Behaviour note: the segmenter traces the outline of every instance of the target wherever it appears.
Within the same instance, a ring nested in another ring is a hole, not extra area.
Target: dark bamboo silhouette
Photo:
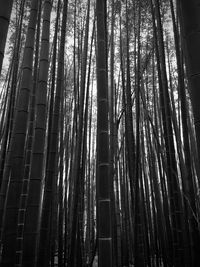
[[[26,41],[23,59],[22,76],[16,107],[17,108],[17,112],[15,116],[14,127],[10,143],[9,151],[7,155],[7,165],[5,166],[3,179],[1,189],[1,211],[3,211],[5,202],[5,212],[1,214],[1,221],[3,218],[2,229],[2,241],[4,248],[2,254],[2,263],[6,265],[14,264],[15,260],[16,246],[17,219],[23,178],[24,166],[23,161],[26,138],[26,134],[28,121],[28,112],[30,96],[32,76],[32,66],[34,43],[31,42],[34,38],[37,14],[37,1],[32,1],[31,10]]]
[[[64,55],[66,28],[67,15],[67,11],[68,1],[64,1],[63,12],[60,47],[59,51],[58,62],[57,79],[55,95],[54,104],[52,108],[53,110],[50,133],[49,147],[49,153],[47,156],[47,167],[45,181],[45,186],[43,200],[43,206],[41,218],[41,226],[40,237],[39,252],[38,265],[48,265],[49,260],[50,256],[50,236],[52,229],[51,223],[52,225],[53,212],[52,214],[53,208],[54,199],[56,192],[56,187],[57,181],[56,170],[58,150],[59,132],[59,124],[61,116],[61,112],[60,108],[61,104],[61,98],[63,94],[64,86]]]
[[[28,193],[25,218],[24,227],[23,245],[22,266],[35,266],[37,262],[38,252],[37,254],[38,245],[38,241],[40,225],[40,216],[42,195],[43,173],[45,161],[45,140],[46,128],[47,106],[47,84],[49,61],[48,57],[49,45],[50,17],[52,4],[50,0],[45,0],[43,8],[43,21],[41,41],[41,45],[39,65],[39,69],[36,94],[36,117],[34,129],[34,134],[33,149],[31,161],[30,176],[28,187]]]
[[[98,241],[98,266],[112,266],[112,247],[111,214],[111,199],[110,195],[111,181],[109,175],[109,149],[108,126],[108,106],[107,63],[107,56],[106,17],[106,9],[107,11],[106,1],[97,0],[96,10],[97,16],[97,176],[96,180],[97,186],[97,217],[98,231],[97,235]]]
[[[199,95],[198,85],[199,87],[199,72],[200,68],[198,46],[200,42],[199,39],[199,33],[198,31],[200,26],[198,18],[198,13],[199,7],[198,2],[192,1],[191,0],[190,4],[185,1],[177,1],[180,13],[180,18],[182,33],[182,37],[184,41],[184,50],[186,57],[186,61],[188,74],[188,78],[190,83],[190,91],[194,117],[194,122],[196,133],[198,155],[200,158],[200,141],[199,137],[200,131],[200,125],[199,123],[200,119],[200,115],[199,108],[197,104],[197,100]],[[196,220],[194,222],[192,217],[191,224],[192,222],[193,239],[192,241],[193,251],[192,251],[194,259],[193,260],[193,266],[197,266],[199,261],[198,245],[200,238],[199,229],[197,230]],[[194,202],[191,202],[191,205],[195,207]],[[191,184],[190,186],[190,193],[191,191]],[[184,92],[181,93],[184,94]]]

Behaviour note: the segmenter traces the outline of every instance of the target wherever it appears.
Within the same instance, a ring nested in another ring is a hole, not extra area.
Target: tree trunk
[[[199,50],[200,42],[200,22],[199,18],[200,6],[200,1],[198,0],[197,1],[193,0],[189,2],[185,0],[182,1],[178,0],[178,5],[180,8],[180,20],[181,24],[182,36],[184,43],[184,51],[186,58],[186,63],[187,67],[190,90],[191,100],[193,109],[195,129],[196,131],[197,149],[198,151],[199,161],[200,163],[200,112],[199,103],[200,93],[199,89],[200,83],[200,54]],[[198,266],[200,257],[199,255],[198,248],[200,240],[200,234],[198,230],[193,235],[193,266]],[[195,230],[194,225],[193,223],[193,231]]]
[[[30,175],[30,179],[28,187],[28,193],[24,227],[23,251],[22,262],[22,266],[35,266],[37,261],[37,250],[38,240],[40,225],[40,218],[42,199],[42,195],[44,175],[43,175],[45,163],[45,150],[47,106],[47,83],[49,63],[49,42],[50,20],[51,9],[52,5],[51,0],[45,0],[44,4],[43,17],[43,22],[41,44],[40,59],[39,66],[38,81],[36,93],[36,111],[33,147],[31,163]]]
[[[14,120],[14,124],[13,133],[7,157],[7,164],[5,167],[3,180],[1,188],[1,205],[0,209],[2,213],[0,215],[1,221],[3,217],[3,224],[2,240],[4,248],[2,254],[2,263],[5,266],[9,266],[9,264],[14,264],[15,260],[16,242],[17,220],[23,178],[24,170],[24,156],[26,137],[28,122],[28,114],[32,76],[32,68],[34,45],[34,39],[38,6],[38,1],[33,0],[32,3],[27,35],[23,59],[22,76],[21,84],[18,95],[16,107],[17,111]],[[6,199],[5,210],[4,217],[2,211],[3,211],[5,200]],[[7,187],[9,181],[9,186]]]
[[[109,147],[108,124],[108,96],[107,73],[107,55],[106,20],[106,15],[107,9],[106,4],[106,0],[97,0],[96,6],[97,22],[97,176],[96,180],[97,196],[97,224],[98,246],[98,267],[112,267],[112,241],[111,218],[111,199],[110,195],[111,183],[109,175]]]

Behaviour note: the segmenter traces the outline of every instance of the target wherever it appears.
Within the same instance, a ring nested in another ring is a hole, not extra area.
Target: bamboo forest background
[[[0,265],[12,267],[51,266],[68,267],[95,266],[105,267],[136,266],[199,266],[200,260],[199,246],[200,242],[200,111],[199,103],[200,43],[199,33],[200,25],[199,15],[200,1],[148,0],[96,0],[55,0],[0,0],[0,68],[1,72],[0,87]]]

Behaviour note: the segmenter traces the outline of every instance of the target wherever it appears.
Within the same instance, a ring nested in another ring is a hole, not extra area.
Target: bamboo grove
[[[92,266],[107,267],[133,266],[138,267],[199,266],[200,258],[199,248],[200,240],[200,109],[199,105],[200,93],[200,22],[199,18],[200,0],[122,0],[73,0],[0,0],[0,217],[0,267],[45,267],[49,266],[70,267]]]

